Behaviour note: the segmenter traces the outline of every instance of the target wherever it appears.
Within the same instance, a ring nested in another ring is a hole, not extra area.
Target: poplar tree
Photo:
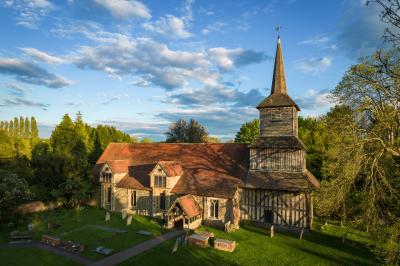
[[[10,136],[13,136],[14,134],[14,124],[13,120],[10,120],[9,125],[9,132]]]
[[[25,117],[25,123],[24,121],[25,126],[24,127],[25,131],[24,133],[24,137],[29,138],[30,138],[30,129],[31,131],[30,127],[29,118],[27,117]]]
[[[25,130],[24,125],[25,127],[24,118],[21,116],[20,115],[19,122],[19,129],[18,136],[23,137],[24,137],[25,133]]]
[[[32,115],[31,119],[31,123],[30,123],[31,128],[30,132],[32,141],[34,144],[39,138],[38,133],[37,122],[36,124],[36,120]]]
[[[19,121],[17,117],[15,117],[14,120],[13,130],[13,134],[14,136],[18,136],[19,132]]]

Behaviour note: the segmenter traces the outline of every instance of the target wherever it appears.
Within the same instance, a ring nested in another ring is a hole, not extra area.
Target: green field
[[[78,264],[65,258],[58,256],[46,251],[38,249],[30,248],[13,248],[0,248],[0,265],[11,266],[28,266],[32,265],[39,266],[73,266]]]
[[[176,254],[170,254],[175,240],[167,241],[153,249],[131,258],[121,265],[248,265],[369,265],[376,264],[374,257],[367,247],[369,243],[368,234],[352,230],[344,244],[342,242],[342,236],[347,229],[337,225],[323,225],[316,223],[313,233],[306,233],[300,241],[298,233],[275,232],[275,238],[270,238],[267,234],[267,230],[248,225],[243,225],[240,230],[228,234],[216,229],[204,226],[200,229],[213,231],[217,237],[237,241],[237,249],[232,253],[217,251],[210,247],[205,249],[188,246],[180,246]],[[27,219],[26,223],[33,222],[36,233],[35,239],[39,241],[41,234],[47,234],[47,223],[60,223],[61,227],[54,230],[49,234],[58,236],[64,240],[71,240],[85,245],[86,249],[81,255],[95,260],[104,259],[104,255],[95,253],[93,249],[98,246],[104,246],[119,251],[140,243],[151,238],[135,234],[138,230],[142,229],[153,232],[155,236],[167,232],[155,220],[135,215],[131,226],[126,226],[119,213],[112,213],[110,222],[104,222],[105,210],[86,207],[78,211],[61,209],[33,215]],[[72,262],[42,250],[36,250],[28,248],[17,248],[0,248],[0,265],[77,265]],[[105,230],[101,226],[117,229],[126,229],[127,233],[118,233]],[[0,234],[0,241],[5,242],[8,238],[8,232]],[[26,225],[21,225],[21,229],[25,229]]]
[[[341,229],[336,227],[328,227],[322,232],[317,230],[303,236],[303,239],[299,240],[299,234],[291,233],[276,232],[274,238],[268,237],[265,229],[256,228],[251,226],[244,226],[238,231],[228,234],[216,229],[202,226],[202,230],[206,230],[213,231],[217,238],[222,238],[237,241],[237,249],[232,253],[214,250],[210,247],[205,249],[189,246],[180,246],[176,254],[171,254],[174,241],[168,241],[149,251],[141,254],[126,261],[122,265],[191,265],[274,265],[369,265],[376,264],[373,254],[363,244],[349,240],[344,244],[342,244],[342,238],[334,235],[340,234]]]

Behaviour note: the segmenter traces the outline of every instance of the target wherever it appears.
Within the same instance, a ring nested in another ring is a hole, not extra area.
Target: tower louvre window
[[[282,119],[282,117],[281,110],[277,109],[272,109],[271,112],[271,121],[281,121]]]

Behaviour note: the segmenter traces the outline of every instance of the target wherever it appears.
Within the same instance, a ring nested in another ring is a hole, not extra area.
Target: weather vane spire
[[[280,32],[282,28],[282,26],[278,26],[280,25],[276,26],[276,28],[275,28],[278,34],[278,39],[280,39]]]

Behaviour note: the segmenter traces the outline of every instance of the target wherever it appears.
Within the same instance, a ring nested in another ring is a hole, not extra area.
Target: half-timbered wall
[[[289,172],[303,172],[306,166],[305,163],[305,151],[298,149],[288,149],[266,148],[250,148],[250,170],[257,170]]]
[[[310,228],[312,216],[312,208],[311,195],[306,193],[295,193],[291,192],[275,191],[256,189],[240,189],[240,212],[241,220],[247,220],[266,225],[273,224],[294,227],[299,227]],[[271,218],[271,222],[267,220]]]

